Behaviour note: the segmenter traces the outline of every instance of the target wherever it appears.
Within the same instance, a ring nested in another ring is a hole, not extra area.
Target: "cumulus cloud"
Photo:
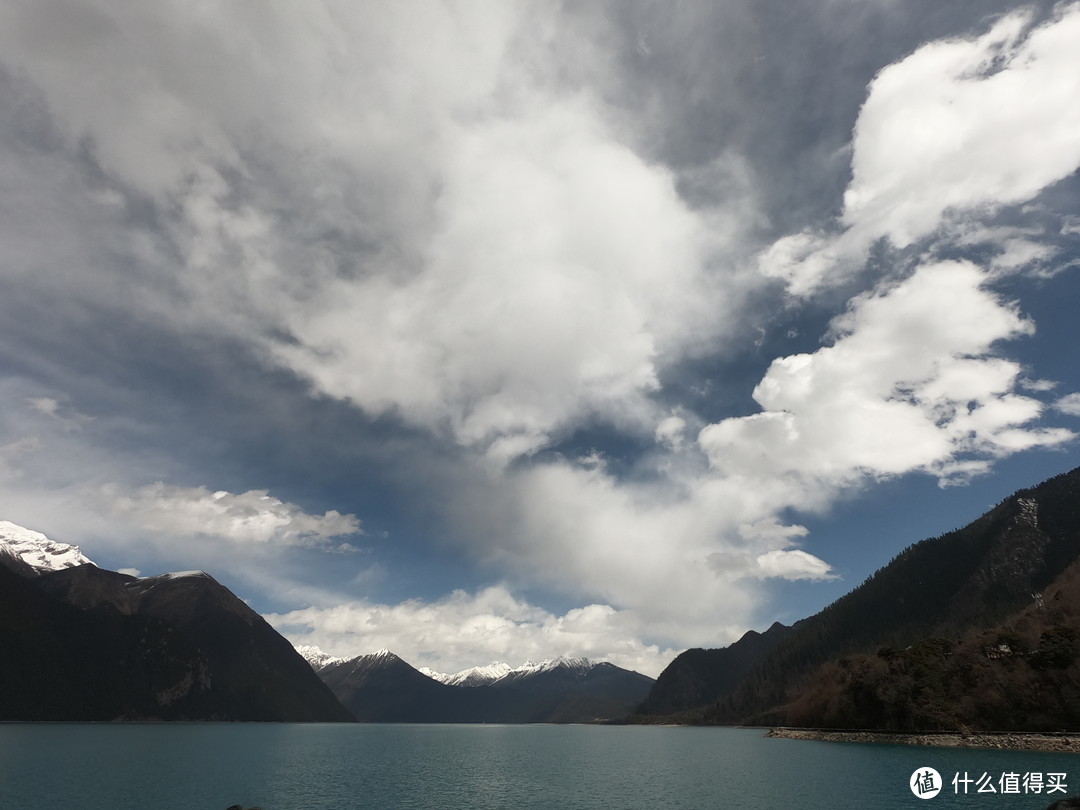
[[[268,544],[287,546],[326,545],[334,538],[360,533],[360,522],[356,516],[331,510],[320,516],[306,513],[298,506],[270,496],[266,490],[253,490],[238,494],[221,491],[211,491],[205,487],[182,487],[159,482],[132,490],[124,490],[114,484],[103,487],[99,492],[107,509],[129,525],[165,537],[201,536],[219,538],[237,543]],[[348,551],[352,547],[344,543],[337,546],[339,550]]]
[[[759,556],[756,561],[762,577],[777,577],[790,580],[806,579],[811,580],[818,580],[834,578],[827,563],[802,550],[775,550]]]
[[[1041,190],[1073,173],[1080,164],[1080,114],[1072,100],[1080,95],[1080,53],[1074,45],[1080,35],[1080,4],[1061,5],[1053,19],[1032,28],[1030,11],[1017,11],[998,20],[987,33],[977,37],[942,40],[924,45],[908,57],[883,69],[871,84],[853,133],[852,180],[845,193],[840,236],[806,233],[785,237],[762,254],[761,267],[765,274],[785,279],[792,294],[807,295],[823,284],[845,278],[875,240],[884,237],[901,249],[933,233],[950,218],[981,213],[1032,199]],[[996,261],[1002,270],[1047,257],[1047,248],[1017,240],[1008,241]]]
[[[139,291],[162,317],[240,335],[261,353],[307,379],[319,393],[348,400],[373,415],[389,413],[486,453],[498,464],[529,454],[592,418],[647,432],[658,420],[651,401],[661,368],[711,344],[731,326],[748,277],[718,272],[717,252],[750,214],[744,200],[726,211],[693,209],[679,196],[673,172],[638,155],[598,92],[560,87],[539,31],[574,41],[556,8],[510,3],[477,15],[455,4],[402,3],[373,15],[360,4],[317,3],[300,13],[279,5],[261,11],[258,21],[240,7],[216,6],[194,16],[185,4],[158,4],[121,14],[105,3],[63,3],[51,10],[15,4],[0,15],[5,57],[42,90],[53,121],[73,151],[82,144],[108,180],[119,205],[151,201],[159,230],[125,248],[135,267],[153,268],[123,286]],[[566,46],[579,62],[591,49]]]
[[[834,342],[814,353],[777,358],[753,393],[763,412],[708,425],[698,437],[713,469],[723,474],[760,476],[791,475],[835,487],[856,482],[864,476],[889,476],[921,469],[948,478],[957,455],[968,453],[996,456],[1035,446],[1058,444],[1073,438],[1069,430],[1023,428],[1039,416],[1043,407],[1039,401],[1013,393],[1022,369],[1019,364],[990,354],[993,343],[1030,334],[1034,327],[1009,304],[984,287],[985,275],[969,262],[944,262],[920,267],[909,279],[855,299],[849,311],[833,321]]]
[[[1055,409],[1063,413],[1074,416],[1080,416],[1080,393],[1071,393],[1056,400],[1053,405]]]
[[[557,615],[513,596],[505,586],[492,586],[473,593],[458,590],[438,601],[412,600],[395,605],[357,601],[328,608],[309,608],[265,616],[268,622],[295,644],[314,644],[337,656],[354,656],[388,648],[415,666],[454,672],[485,662],[502,661],[513,665],[560,655],[586,657],[602,660],[655,677],[678,651],[642,642],[636,616],[598,603]]]
[[[844,224],[871,228],[902,248],[935,228],[947,210],[1016,203],[1026,200],[1048,185],[1072,173],[1080,163],[1080,116],[1069,101],[1080,95],[1080,56],[1074,46],[1080,33],[1080,5],[1063,6],[1054,19],[1030,30],[1030,13],[1023,11],[1005,16],[980,38],[935,41],[881,72],[870,86],[868,99],[860,112],[854,140],[853,179],[845,196]]]
[[[1044,379],[1022,379],[1020,382],[1021,387],[1027,390],[1035,392],[1046,392],[1054,390],[1059,384],[1057,381]]]
[[[643,419],[653,411],[648,396],[658,388],[657,363],[679,357],[687,344],[716,331],[716,314],[702,307],[707,237],[703,224],[678,198],[670,174],[647,164],[615,139],[589,104],[549,105],[515,118],[473,124],[456,136],[443,173],[437,225],[423,269],[404,282],[380,277],[336,282],[290,325],[299,342],[278,347],[277,352],[291,367],[312,378],[321,391],[349,399],[372,413],[391,409],[424,426],[447,427],[459,442],[508,456],[525,454],[548,443],[552,434],[596,414],[615,421]]]
[[[1069,430],[1039,427],[1040,401],[1017,393],[1023,366],[993,353],[1000,342],[1030,336],[1033,326],[1012,303],[986,287],[987,276],[971,262],[937,262],[920,267],[912,276],[858,297],[831,326],[831,343],[815,352],[776,359],[753,392],[761,412],[708,424],[699,434],[697,448],[708,459],[708,471],[675,462],[690,450],[663,455],[662,484],[621,481],[601,464],[548,459],[514,471],[500,488],[496,505],[469,502],[471,526],[486,520],[496,540],[486,552],[511,570],[528,571],[530,580],[571,590],[648,617],[649,636],[687,644],[707,633],[715,615],[749,618],[760,605],[760,592],[752,583],[767,578],[822,580],[833,576],[829,563],[800,548],[807,529],[779,520],[785,510],[826,510],[842,490],[860,487],[874,480],[919,471],[937,476],[943,484],[959,482],[986,471],[994,459],[1032,447],[1059,445],[1075,437]]]

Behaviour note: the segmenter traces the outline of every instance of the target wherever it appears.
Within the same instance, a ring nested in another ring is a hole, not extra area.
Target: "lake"
[[[1069,795],[1080,793],[1080,756],[1065,754],[832,743],[764,738],[762,730],[721,728],[479,725],[179,724],[0,724],[0,807],[6,809],[55,808],[87,810],[223,810],[234,803],[271,810],[342,810],[390,808],[619,808],[828,808],[1044,808],[1063,793],[1046,794],[1050,781],[1065,784]],[[909,785],[913,772],[930,767],[940,773],[945,788],[928,802],[916,797]],[[1030,774],[1038,774],[1044,789],[1036,795],[1031,775],[1027,795],[1017,782]],[[968,774],[968,795],[953,790],[953,776]],[[1012,788],[1015,773],[1019,793],[1002,793]],[[988,783],[999,791],[993,795],[984,791]]]

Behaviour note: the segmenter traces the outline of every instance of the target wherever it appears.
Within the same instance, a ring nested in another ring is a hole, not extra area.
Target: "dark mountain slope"
[[[321,667],[318,672],[341,702],[361,721],[382,722],[453,722],[474,723],[595,722],[623,719],[647,694],[653,679],[606,663],[594,664],[582,661],[562,661],[529,673],[517,673],[480,686],[452,686],[441,683],[423,674],[392,653],[384,651]]]
[[[944,729],[1058,731],[1080,728],[1080,560],[1069,566],[1044,592],[1041,598],[992,629],[971,631],[957,638],[927,637],[902,650],[883,648],[876,654],[853,654],[825,663],[788,706],[785,724],[821,727],[869,728],[905,731]]]
[[[385,651],[335,663],[321,669],[318,674],[338,699],[360,722],[468,722],[468,690],[444,685],[421,673],[394,654]]]
[[[347,722],[353,719],[292,646],[252,609],[209,575],[201,572],[182,576],[166,575],[136,581],[126,587],[138,595],[138,611],[142,615],[164,621],[194,643],[207,658],[215,687],[226,695],[232,711],[239,717],[298,722],[328,720]]]
[[[976,630],[991,628],[1032,603],[1032,596],[1057,578],[1080,553],[1080,473],[1077,469],[1015,494],[966,527],[910,546],[864,583],[816,615],[802,621],[732,689],[721,695],[713,706],[699,713],[699,718],[711,722],[769,722],[783,719],[785,704],[823,663],[840,656],[890,647],[901,650],[931,636],[957,637]],[[695,709],[661,691],[661,705]]]
[[[501,722],[592,722],[624,719],[648,692],[654,683],[651,678],[604,662],[594,663],[581,659],[559,659],[554,664],[531,672],[513,672],[487,686],[473,689],[488,694],[489,716],[499,718]]]
[[[60,720],[153,719],[347,721],[352,719],[296,651],[250,608],[208,575],[168,575],[140,580],[88,564],[26,578],[0,565],[0,647],[4,652],[0,673],[0,719]]]
[[[78,609],[39,590],[33,582],[0,565],[0,720],[90,720],[193,717],[202,711],[219,709],[208,696],[207,661],[188,641],[159,620],[118,614],[104,615]]]
[[[793,629],[777,622],[762,634],[752,630],[728,647],[719,649],[691,649],[680,654],[664,670],[654,684],[648,697],[639,710],[641,714],[666,715],[712,703],[735,688],[745,674],[788,636]]]

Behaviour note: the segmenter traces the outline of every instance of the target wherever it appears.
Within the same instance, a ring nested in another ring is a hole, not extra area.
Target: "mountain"
[[[19,567],[21,573],[34,576],[43,571],[59,570],[85,564],[94,564],[75,546],[54,542],[42,533],[30,530],[7,521],[0,521],[0,555],[3,555],[9,568]]]
[[[460,692],[468,692],[462,688],[444,685],[423,674],[389,651],[383,650],[376,653],[357,657],[319,668],[318,675],[345,707],[361,722],[470,722],[469,706],[457,699]]]
[[[784,725],[843,728],[873,728],[900,731],[955,729],[1011,731],[1066,731],[1080,728],[1080,560],[1069,566],[1035,601],[992,628],[971,630],[957,637],[927,636],[902,649],[882,647],[875,653],[852,653],[824,663],[794,694],[785,711]]]
[[[503,662],[497,662],[484,666],[473,667],[453,674],[440,673],[424,668],[419,668],[422,673],[444,684],[455,686],[473,687],[494,684],[501,681],[506,685],[553,669],[586,670],[595,665],[586,658],[574,658],[558,657],[537,662],[528,661],[517,668]]]
[[[1016,493],[964,528],[911,545],[857,588],[812,617],[801,621],[770,651],[738,678],[709,671],[713,658],[675,660],[685,672],[678,678],[662,673],[647,703],[656,717],[676,711],[691,712],[699,722],[783,723],[814,716],[804,695],[858,660],[852,656],[874,656],[895,668],[943,678],[953,652],[1000,628],[1008,635],[1007,626],[1056,598],[1060,622],[1045,627],[1066,654],[1072,633],[1080,634],[1080,624],[1063,608],[1080,595],[1065,584],[1080,553],[1080,473],[1078,469]],[[1037,635],[1024,641],[1026,656],[1007,656],[1008,665],[1046,660],[1045,644]],[[688,678],[711,684],[706,703],[698,702],[704,693],[688,690],[681,695],[678,685]],[[963,688],[923,683],[914,684],[935,694],[961,694]],[[1035,690],[1061,687],[1034,671],[1029,686]],[[862,717],[882,717],[881,712],[847,713],[847,722],[860,726]],[[943,723],[950,713],[929,711],[919,717]],[[977,725],[984,723],[976,709],[964,715]],[[847,678],[856,691],[867,679]],[[863,697],[872,704],[878,697],[869,691]],[[1065,700],[1080,700],[1075,688]],[[902,725],[906,720],[898,714],[891,722]]]
[[[343,704],[361,721],[382,722],[485,722],[500,723],[567,722],[603,722],[623,719],[648,693],[653,679],[606,663],[596,663],[583,659],[557,658],[512,669],[506,663],[476,668],[452,675],[442,675],[443,682],[416,669],[389,651],[383,651],[320,667],[317,672]]]
[[[296,651],[304,658],[313,669],[317,671],[322,668],[331,664],[340,662],[346,659],[333,656],[321,650],[318,646],[310,645],[301,645],[295,647]]]
[[[498,694],[503,706],[513,706],[510,715],[519,719],[512,722],[546,722],[563,723],[623,720],[651,689],[654,680],[638,673],[626,670],[605,662],[596,663],[583,658],[556,658],[534,664],[530,663],[509,673],[485,688],[491,692]]]
[[[290,644],[230,591],[204,572],[187,572],[140,579],[78,561],[70,549],[28,530],[14,531],[6,526],[0,554],[0,649],[0,720],[105,720],[124,719],[320,721],[349,721],[353,719]]]
[[[509,664],[502,662],[494,662],[490,665],[474,667],[452,674],[439,673],[425,668],[419,668],[422,673],[441,683],[452,686],[474,687],[491,684],[514,670]]]
[[[736,687],[746,674],[792,632],[792,628],[776,622],[762,634],[751,630],[730,646],[719,649],[690,649],[677,656],[659,676],[638,712],[644,715],[667,715],[713,703]]]

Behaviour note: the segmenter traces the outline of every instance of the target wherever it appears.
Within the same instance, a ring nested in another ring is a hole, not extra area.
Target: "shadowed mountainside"
[[[741,679],[749,671],[790,634],[792,628],[776,622],[762,634],[752,630],[728,647],[719,649],[690,649],[677,656],[659,676],[648,697],[638,710],[642,715],[667,715],[712,703],[736,687]]]
[[[604,663],[573,661],[562,662],[535,672],[513,673],[486,684],[474,686],[452,686],[441,683],[423,674],[391,652],[384,651],[323,666],[317,671],[341,702],[361,721],[380,722],[540,723],[605,722],[621,720],[643,699],[654,681],[646,676]]]
[[[138,579],[89,564],[27,577],[22,566],[0,565],[0,646],[5,651],[0,666],[0,720],[102,720],[125,719],[289,721],[352,721],[351,717],[288,642],[226,588],[203,572]]]

